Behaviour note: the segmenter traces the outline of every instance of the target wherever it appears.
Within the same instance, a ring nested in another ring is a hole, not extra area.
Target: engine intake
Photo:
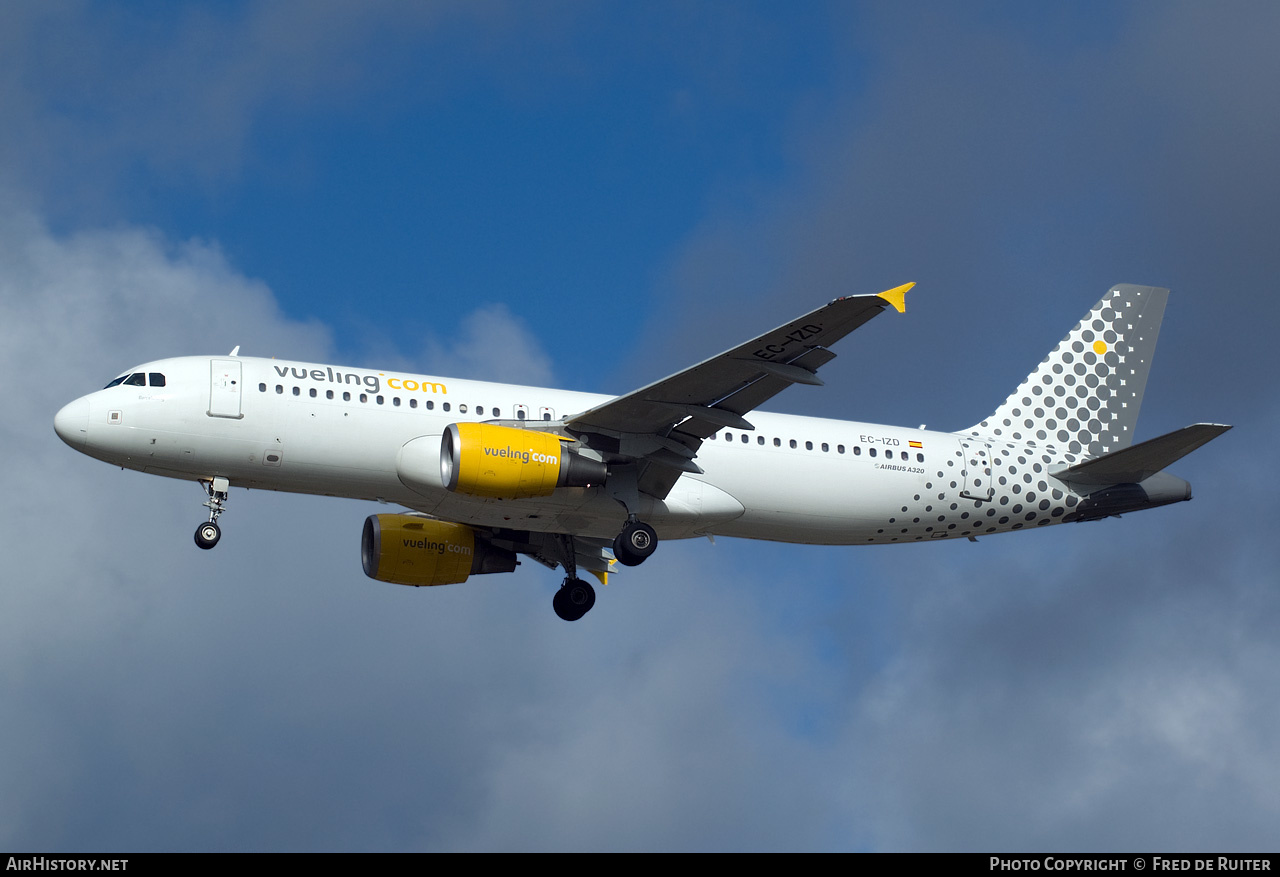
[[[560,487],[583,487],[604,483],[608,470],[604,463],[586,458],[570,450],[559,436],[538,430],[518,429],[491,424],[467,422],[450,424],[442,436],[440,458],[442,481],[449,490],[475,496],[497,498],[522,498],[548,496]]]
[[[383,514],[369,516],[365,521],[361,543],[362,566],[366,575],[379,581],[412,586],[429,586],[462,583],[471,575],[514,571],[517,563],[515,554],[477,539],[474,531],[465,525],[408,515]]]

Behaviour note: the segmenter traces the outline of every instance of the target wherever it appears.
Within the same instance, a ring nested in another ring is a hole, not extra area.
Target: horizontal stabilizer
[[[1050,473],[1061,481],[1074,486],[1086,487],[1140,483],[1233,427],[1227,425],[1202,423],[1188,426],[1165,435]]]

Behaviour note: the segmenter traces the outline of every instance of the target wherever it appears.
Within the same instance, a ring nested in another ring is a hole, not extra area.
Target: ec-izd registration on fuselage
[[[461,583],[471,575],[513,571],[523,556],[566,572],[552,605],[565,620],[581,619],[597,599],[585,573],[607,584],[610,570],[641,564],[663,540],[718,535],[811,544],[850,545],[909,543],[984,535],[1101,518],[1190,499],[1190,486],[1164,468],[1231,427],[1203,422],[1135,444],[1134,430],[1169,291],[1121,284],[1108,291],[995,412],[968,429],[946,432],[766,413],[757,408],[793,384],[820,385],[819,368],[835,357],[831,345],[889,307],[903,313],[909,284],[876,295],[848,296],[658,382],[618,397],[549,389],[238,356],[172,358],[140,365],[57,412],[54,429],[68,446],[114,465],[200,483],[207,496],[208,519],[195,530],[198,547],[214,547],[232,486],[375,500],[405,509],[365,520],[360,553],[365,574],[382,581],[415,586]]]

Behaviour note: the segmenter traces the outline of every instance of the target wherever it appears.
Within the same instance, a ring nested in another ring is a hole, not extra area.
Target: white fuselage
[[[513,500],[483,499],[417,483],[411,490],[398,474],[402,448],[415,439],[440,436],[451,422],[496,420],[557,420],[600,404],[610,397],[577,392],[244,357],[179,357],[138,366],[134,373],[163,376],[164,386],[118,384],[78,399],[58,413],[56,431],[78,451],[124,467],[182,479],[226,478],[232,486],[379,500],[468,525],[612,538],[626,518],[626,510],[603,487],[565,488],[546,498]],[[811,544],[863,544],[922,541],[1012,530],[1060,522],[1080,498],[1047,471],[1080,458],[1049,449],[941,432],[758,412],[750,415],[755,431],[723,429],[703,443],[695,461],[705,474],[683,474],[665,500],[646,498],[637,513],[665,539],[711,534]]]

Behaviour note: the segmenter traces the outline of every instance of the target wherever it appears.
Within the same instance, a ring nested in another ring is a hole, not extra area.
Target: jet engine
[[[366,518],[361,541],[361,557],[365,575],[378,580],[402,585],[427,586],[463,583],[470,575],[515,571],[516,553],[495,547],[476,537],[475,531],[464,525],[409,515],[385,514]]]
[[[543,431],[512,428],[493,424],[464,422],[449,425],[442,437],[440,459],[442,481],[449,490],[479,497],[523,498],[547,496],[559,487],[583,487],[604,483],[608,467],[602,462],[584,457],[568,448],[559,436]]]

